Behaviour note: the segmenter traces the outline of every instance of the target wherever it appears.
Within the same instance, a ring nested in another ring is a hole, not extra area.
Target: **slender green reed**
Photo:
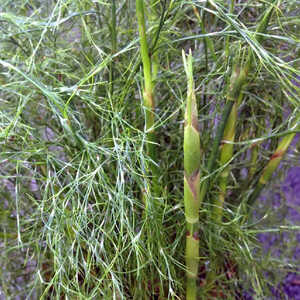
[[[254,57],[249,48],[248,58],[244,66],[235,66],[230,81],[230,86],[229,93],[227,97],[228,101],[231,99],[234,103],[231,111],[224,131],[223,142],[220,152],[220,165],[222,166],[226,165],[233,155],[234,144],[237,119],[238,108],[242,100],[243,95],[242,91],[249,80],[248,75],[251,69]],[[214,221],[219,222],[222,220],[223,210],[223,206],[226,194],[228,177],[230,172],[230,166],[226,166],[220,175],[219,184],[219,196],[215,199],[212,213]],[[256,32],[256,38],[257,42],[261,42],[262,38],[260,34],[265,32],[266,30],[274,8],[272,4],[270,6],[259,23]],[[238,83],[238,88],[233,86]],[[237,91],[231,94],[230,94],[232,90]]]
[[[143,97],[145,112],[145,129],[147,137],[147,153],[152,161],[149,165],[151,170],[153,177],[157,172],[155,164],[156,159],[155,142],[154,122],[155,116],[154,112],[155,106],[153,89],[152,66],[151,58],[149,52],[146,29],[145,14],[144,0],[136,0],[136,12],[138,23],[139,32],[140,40],[140,51],[142,60],[144,77],[144,82]]]
[[[262,173],[254,190],[250,196],[247,202],[248,203],[250,209],[252,207],[259,195],[271,178],[274,173],[278,167],[290,145],[292,142],[296,134],[296,131],[295,133],[291,133],[282,138],[278,145],[278,146],[273,154],[270,159],[268,163],[263,170]],[[296,123],[295,121],[294,128],[295,130],[300,129],[299,122],[299,117]]]
[[[221,119],[216,132],[216,136],[215,137],[212,145],[212,149],[209,157],[206,169],[208,175],[209,177],[214,168],[216,162],[219,149],[220,142],[221,142],[225,127],[230,114],[232,108],[234,104],[234,101],[230,100],[225,104],[224,109],[222,113]],[[200,203],[202,203],[205,198],[207,191],[208,190],[210,181],[207,177],[203,182],[201,186],[200,193]]]
[[[184,138],[184,195],[185,215],[187,228],[186,239],[186,274],[187,278],[186,287],[186,300],[193,300],[197,299],[197,292],[196,283],[198,272],[199,250],[199,213],[200,203],[199,199],[200,185],[200,168],[201,160],[200,137],[198,125],[198,118],[196,98],[194,88],[192,55],[191,50],[186,60],[184,50],[183,53],[183,60],[187,78],[188,85],[187,90],[187,95],[185,115]]]
[[[231,158],[233,154],[233,146],[232,142],[234,141],[236,127],[237,115],[237,110],[241,100],[242,96],[242,90],[246,82],[248,74],[248,62],[244,67],[239,65],[235,65],[230,81],[229,87],[229,91],[227,97],[228,102],[232,101],[233,103],[224,131],[223,138],[223,143],[221,146],[220,162],[221,166],[226,164]],[[226,166],[220,175],[219,188],[219,193],[218,197],[215,201],[212,210],[212,216],[216,222],[220,222],[222,217],[223,204],[225,199],[227,184],[228,177],[230,170],[229,166]]]
[[[248,56],[245,65],[241,68],[236,70],[236,73],[233,74],[232,80],[229,86],[229,89],[227,97],[227,101],[224,107],[220,122],[217,129],[216,135],[214,139],[211,152],[208,161],[206,169],[209,176],[213,171],[218,154],[219,150],[219,146],[229,117],[233,106],[235,102],[239,97],[242,89],[245,83],[251,66],[253,62],[253,53],[249,50]],[[258,32],[265,30],[273,10],[273,6],[270,6],[263,18],[258,28]],[[201,184],[200,198],[201,203],[205,198],[209,185],[209,179],[207,179]],[[258,41],[261,39],[261,35],[258,35],[257,39]]]

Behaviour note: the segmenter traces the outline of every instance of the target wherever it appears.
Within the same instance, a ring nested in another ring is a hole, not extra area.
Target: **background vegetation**
[[[275,196],[270,192],[262,199],[256,201],[258,181],[269,161],[282,139],[289,139],[289,151],[268,184],[276,193],[283,193],[277,186],[291,165],[299,165],[299,144],[294,136],[299,130],[299,37],[300,2],[295,0],[206,1],[144,0],[146,37],[151,68],[151,85],[156,107],[147,106],[143,92],[146,87],[145,62],[142,58],[135,0],[110,1],[68,0],[1,0],[0,13],[0,220],[0,293],[7,299],[165,299],[185,299],[185,239],[183,139],[185,102],[187,95],[187,80],[182,58],[182,48],[187,53],[191,48],[193,56],[193,75],[201,145],[201,184],[207,184],[207,191],[200,209],[198,298],[243,299],[246,290],[260,300],[275,297],[274,290],[289,271],[295,272],[300,259],[291,252],[296,245],[297,217],[292,224],[286,216],[289,200],[280,195],[281,202],[273,207]],[[229,156],[222,159],[217,152],[212,169],[207,168],[222,115],[235,75],[247,62],[249,54],[253,60],[245,79],[247,83],[240,86],[236,112],[235,133]],[[221,219],[212,218],[211,213],[223,188],[220,179],[225,170],[227,174],[224,193],[225,207],[221,206]],[[270,232],[276,237],[271,250],[261,247],[259,242]],[[261,21],[272,6],[273,10],[265,32],[255,34]],[[154,122],[144,124],[150,111]],[[274,254],[272,250],[277,243],[282,251]],[[279,297],[285,297],[280,287],[276,292]],[[253,202],[249,210],[248,199]]]

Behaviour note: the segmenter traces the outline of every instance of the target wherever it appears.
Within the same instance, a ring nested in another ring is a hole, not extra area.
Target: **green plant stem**
[[[223,144],[221,148],[220,161],[220,165],[223,166],[229,162],[233,155],[233,151],[234,145],[237,117],[237,112],[243,96],[242,93],[242,88],[247,84],[249,72],[253,63],[254,58],[252,54],[249,49],[247,60],[244,66],[240,72],[240,67],[236,66],[230,80],[230,87],[229,94],[227,98],[232,100],[234,104],[230,113],[224,132],[223,140]],[[226,192],[228,179],[230,171],[230,166],[226,166],[220,175],[219,184],[219,196],[215,199],[214,204],[212,215],[215,222],[221,222],[223,213],[223,206],[225,199]],[[256,33],[261,33],[265,32],[269,22],[273,10],[273,6],[271,5],[260,22],[257,28]],[[256,35],[257,42],[261,42],[262,35]],[[231,4],[231,11],[233,8],[233,1]]]
[[[231,158],[233,154],[233,144],[226,142],[234,140],[235,132],[235,128],[237,116],[237,103],[235,102],[233,106],[226,125],[224,132],[223,140],[223,144],[221,147],[220,164],[223,165],[228,162]],[[230,171],[230,166],[226,166],[220,175],[219,186],[219,194],[214,204],[213,211],[213,217],[216,222],[220,222],[222,217],[222,213],[223,205],[225,198],[228,178]]]
[[[249,208],[250,207],[252,207],[258,197],[260,193],[266,185],[271,178],[273,174],[277,168],[287,150],[290,145],[296,134],[297,133],[291,133],[282,138],[277,148],[274,153],[271,157],[268,163],[264,169],[255,188],[248,201]]]
[[[192,57],[191,50],[188,56],[187,61],[183,50],[183,57],[184,65],[187,77],[188,86],[185,115],[184,140],[184,195],[185,215],[187,228],[186,241],[186,275],[187,279],[186,286],[186,300],[196,300],[197,296],[196,279],[197,281],[199,258],[199,209],[201,204],[199,200],[200,186],[200,168],[201,160],[200,137],[198,125],[198,117],[196,99],[194,88],[193,74]]]
[[[144,5],[144,0],[136,0],[136,11],[138,23],[140,40],[140,51],[142,60],[144,76],[144,83],[143,98],[145,110],[145,128],[147,135],[147,154],[154,163],[156,160],[155,149],[155,135],[153,125],[154,127],[154,111],[155,107],[153,91],[152,70],[151,61],[148,49],[145,20]],[[155,164],[150,162],[150,170],[152,171],[152,175],[155,175],[157,172]]]
[[[216,135],[214,139],[211,152],[209,158],[206,170],[208,175],[212,173],[216,160],[218,152],[218,150],[224,131],[226,123],[230,114],[232,107],[234,103],[233,101],[228,101],[225,105],[221,118],[221,120],[218,126]],[[203,182],[201,186],[200,195],[200,203],[202,203],[206,195],[207,190],[209,186],[209,178],[208,178],[203,181]]]
[[[221,145],[220,164],[222,166],[226,164],[231,158],[233,154],[233,146],[232,142],[234,142],[236,126],[237,117],[237,113],[238,107],[242,98],[242,89],[247,80],[248,68],[248,64],[246,64],[244,68],[240,71],[240,67],[235,65],[234,71],[231,77],[230,84],[229,92],[227,96],[227,100],[233,102],[233,104],[227,121],[225,127],[223,137],[223,144]],[[228,177],[230,172],[230,167],[226,166],[220,175],[219,186],[219,196],[215,199],[212,213],[213,217],[216,222],[220,222],[222,218],[223,203],[224,203],[227,186]]]

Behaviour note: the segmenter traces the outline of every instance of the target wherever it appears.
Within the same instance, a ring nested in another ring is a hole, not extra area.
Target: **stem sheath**
[[[185,115],[184,138],[184,195],[185,215],[187,228],[186,241],[186,275],[187,279],[186,284],[186,300],[197,300],[197,293],[196,282],[198,274],[199,254],[199,211],[201,202],[199,198],[200,190],[200,168],[201,160],[200,135],[198,125],[198,117],[196,99],[194,87],[193,74],[192,55],[191,50],[186,60],[185,54],[183,50],[183,60],[187,78],[188,86]]]

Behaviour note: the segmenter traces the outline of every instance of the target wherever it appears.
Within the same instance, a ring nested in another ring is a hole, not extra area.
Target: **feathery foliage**
[[[7,299],[27,298],[36,299],[186,299],[186,275],[190,262],[185,262],[186,226],[190,233],[199,232],[197,243],[193,251],[190,264],[193,269],[193,288],[198,298],[238,299],[245,290],[252,290],[257,298],[267,298],[285,273],[296,268],[298,262],[290,253],[298,227],[264,206],[258,195],[265,182],[274,187],[283,178],[289,166],[299,164],[299,144],[295,137],[299,131],[299,0],[206,1],[140,0],[134,1],[2,0],[0,15],[0,133],[0,293]],[[193,51],[193,75],[189,71],[188,82],[193,84],[194,117],[199,125],[201,154],[201,160],[185,161],[193,149],[181,150],[184,140],[184,117],[187,79],[181,52]],[[291,233],[288,245],[278,258],[264,252],[257,239],[257,234],[271,231],[283,240],[285,232]],[[190,178],[195,170],[201,171],[199,202],[192,208],[184,208],[184,200],[183,169]],[[234,139],[227,143],[233,149],[227,159],[220,158],[220,145],[229,125],[232,108],[241,91],[245,79],[248,83],[234,109],[236,115]],[[219,222],[210,217],[220,192],[220,177],[227,171]],[[250,54],[252,67],[243,75],[248,78],[235,82],[237,89],[230,88],[239,65],[244,66]],[[283,216],[288,207],[288,200],[277,209]],[[249,216],[249,202],[258,215]],[[197,227],[188,223],[196,217]],[[266,29],[257,28],[257,24],[266,24]]]

